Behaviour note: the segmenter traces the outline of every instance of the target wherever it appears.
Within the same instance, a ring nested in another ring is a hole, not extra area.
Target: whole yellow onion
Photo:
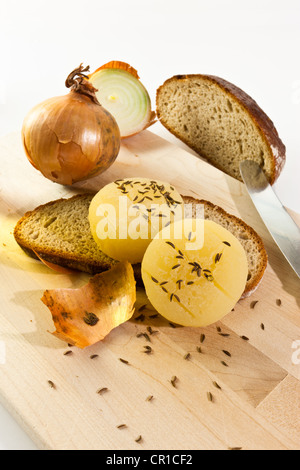
[[[47,178],[58,183],[70,185],[78,181],[85,180],[102,173],[116,160],[120,147],[120,133],[118,125],[113,117],[98,101],[95,94],[96,90],[86,78],[88,78],[83,72],[89,71],[89,67],[83,68],[82,64],[67,77],[66,86],[72,90],[66,95],[49,99],[39,104],[32,109],[25,118],[22,129],[22,139],[26,154],[31,164]]]

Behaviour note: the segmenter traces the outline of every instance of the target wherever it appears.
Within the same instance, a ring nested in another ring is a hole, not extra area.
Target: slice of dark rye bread
[[[239,166],[240,161],[247,159],[255,161],[262,167],[271,185],[275,182],[281,172],[285,162],[285,148],[273,123],[253,99],[238,87],[227,81],[215,76],[198,74],[196,75],[177,75],[165,81],[163,85],[158,88],[156,98],[157,116],[160,121],[169,131],[213,165],[228,174],[241,181]]]
[[[94,274],[110,269],[117,261],[112,259],[99,250],[91,234],[88,218],[88,213],[93,194],[75,195],[68,199],[60,199],[40,206],[24,215],[17,224],[14,231],[14,235],[17,242],[26,253],[37,260],[39,256],[46,261],[62,266]],[[239,239],[245,250],[248,259],[249,271],[247,283],[243,297],[250,295],[257,287],[263,276],[267,263],[267,255],[262,240],[255,231],[240,219],[227,213],[221,208],[207,201],[184,196],[184,202],[189,205],[193,213],[186,216],[195,216],[197,203],[204,205],[204,217],[218,223],[231,232]],[[133,266],[138,286],[142,285],[140,263]]]

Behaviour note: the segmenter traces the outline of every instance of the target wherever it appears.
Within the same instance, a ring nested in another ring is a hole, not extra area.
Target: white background
[[[271,118],[287,148],[287,164],[276,186],[276,191],[285,205],[300,212],[300,55],[300,0],[142,0],[19,0],[0,0],[0,136],[20,128],[25,115],[36,103],[53,96],[65,94],[64,81],[69,72],[82,62],[90,66],[92,71],[110,60],[121,60],[129,63],[136,68],[154,103],[156,88],[174,74],[205,73],[218,75],[236,84],[252,96]],[[0,449],[34,449],[35,447],[6,411],[0,407]],[[158,123],[150,129],[163,137],[184,146]]]

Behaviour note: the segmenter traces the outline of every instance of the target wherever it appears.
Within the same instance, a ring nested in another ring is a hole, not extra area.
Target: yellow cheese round
[[[248,265],[245,252],[239,241],[228,231],[214,222],[200,219],[185,219],[182,221],[178,221],[161,231],[148,246],[142,264],[142,276],[148,298],[157,311],[170,321],[185,326],[191,326],[195,327],[206,326],[219,320],[230,312],[243,293],[247,279]]]
[[[128,261],[133,264],[141,262],[146,249],[155,235],[167,225],[183,218],[183,200],[179,193],[169,183],[143,178],[128,178],[113,182],[101,189],[92,200],[89,211],[89,220],[92,234],[101,251],[112,258],[122,261]]]

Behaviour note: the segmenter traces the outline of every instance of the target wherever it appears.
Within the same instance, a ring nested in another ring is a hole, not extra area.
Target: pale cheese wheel
[[[219,320],[231,311],[244,292],[248,271],[248,265],[245,252],[239,241],[227,230],[214,222],[200,219],[185,219],[182,221],[178,221],[161,231],[148,246],[142,264],[142,276],[148,298],[156,310],[169,321],[185,326],[206,326]]]
[[[112,258],[121,261],[128,261],[133,264],[141,262],[146,249],[151,241],[162,228],[175,221],[183,218],[183,200],[177,190],[170,184],[160,181],[143,178],[129,178],[116,181],[107,185],[98,192],[91,202],[89,213],[89,219],[92,235],[101,251]]]

